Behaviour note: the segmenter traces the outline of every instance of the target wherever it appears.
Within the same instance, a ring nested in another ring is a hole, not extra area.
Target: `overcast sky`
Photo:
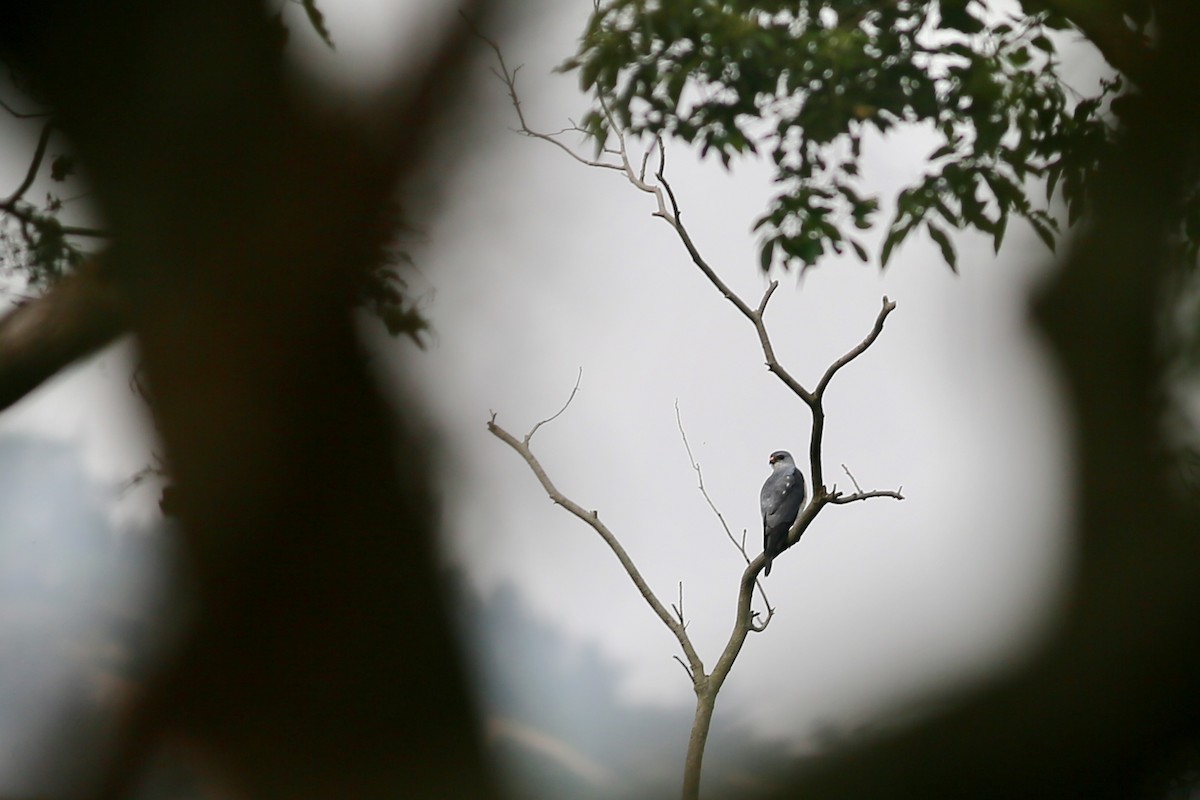
[[[540,623],[618,667],[620,699],[645,706],[690,708],[693,691],[673,657],[678,648],[593,531],[551,504],[521,459],[484,429],[489,415],[518,436],[562,406],[582,368],[579,394],[565,414],[539,431],[533,448],[559,489],[606,520],[664,602],[676,601],[681,581],[690,635],[710,669],[730,632],[742,562],[699,492],[676,425],[676,403],[713,501],[755,554],[762,548],[757,496],[774,449],[808,452],[807,409],[767,372],[751,326],[702,278],[665,222],[652,217],[654,202],[608,171],[588,170],[544,143],[517,136],[503,87],[481,67],[471,91],[478,107],[468,129],[448,134],[454,177],[439,215],[412,208],[424,230],[415,280],[436,331],[426,352],[391,340],[378,344],[379,363],[410,373],[441,434],[447,558],[461,565],[480,593],[514,592]],[[798,545],[780,558],[765,584],[778,613],[766,632],[751,636],[722,694],[717,716],[805,749],[818,726],[856,727],[883,710],[993,668],[1037,634],[1069,569],[1071,471],[1053,367],[1026,321],[1028,295],[1053,262],[1028,228],[1014,223],[999,259],[983,239],[959,238],[960,275],[951,274],[928,239],[906,242],[885,273],[855,260],[830,261],[802,277],[783,273],[766,317],[780,359],[807,387],[870,330],[885,294],[898,304],[877,344],[837,376],[827,395],[825,479],[847,490],[844,463],[864,488],[904,489],[904,503],[883,499],[825,510]],[[128,389],[128,355],[118,347],[57,380],[0,418],[0,437],[47,435],[76,443],[90,478],[111,487],[146,463],[151,445]],[[764,164],[740,163],[731,174],[677,146],[669,150],[668,172],[697,245],[726,281],[754,306],[765,288],[749,228],[771,190]],[[416,43],[430,40],[405,20],[434,18],[447,5],[430,0],[345,0],[321,4],[338,50],[327,53],[296,15],[291,20],[294,52],[344,98],[373,85]],[[529,3],[503,43],[510,64],[523,64],[520,87],[530,125],[559,130],[588,107],[574,76],[550,73],[573,49],[592,2]],[[886,196],[917,177],[931,140],[916,130],[867,140],[865,178]],[[154,515],[154,491],[134,490],[116,499],[108,514],[121,524],[142,525]],[[29,136],[6,129],[5,186],[20,180]]]

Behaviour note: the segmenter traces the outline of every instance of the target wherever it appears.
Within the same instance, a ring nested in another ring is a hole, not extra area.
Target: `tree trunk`
[[[708,685],[706,680],[704,685],[696,687],[697,703],[686,756],[682,795],[683,800],[698,800],[704,752],[713,714],[717,692],[716,687]]]

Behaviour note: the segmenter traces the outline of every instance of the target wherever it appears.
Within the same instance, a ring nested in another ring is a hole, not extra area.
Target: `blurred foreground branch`
[[[1159,490],[1169,476],[1167,433],[1161,417],[1165,373],[1159,328],[1168,276],[1175,268],[1169,234],[1178,224],[1181,199],[1196,186],[1200,80],[1191,59],[1200,28],[1200,11],[1187,4],[1160,4],[1163,41],[1150,77],[1135,101],[1118,154],[1101,172],[1095,220],[1080,237],[1035,309],[1066,382],[1077,447],[1079,523],[1083,538],[1075,586],[1056,631],[1029,663],[1010,675],[961,698],[945,712],[911,730],[815,763],[776,796],[819,800],[957,797],[1015,800],[1032,796],[1087,799],[1165,796],[1155,779],[1200,731],[1200,523],[1194,507]]]
[[[354,318],[358,277],[380,257],[395,186],[415,181],[438,131],[460,102],[463,67],[475,50],[467,37],[447,28],[428,62],[397,76],[367,118],[315,113],[296,101],[296,76],[285,77],[277,33],[258,4],[224,0],[195,4],[135,0],[114,4],[69,1],[11,7],[0,30],[0,55],[25,76],[86,168],[114,243],[108,270],[122,300],[119,315],[62,351],[64,360],[87,351],[123,321],[137,338],[154,414],[178,488],[182,550],[189,587],[189,620],[161,668],[140,686],[118,731],[112,762],[100,781],[79,796],[130,798],[146,764],[166,741],[181,741],[228,779],[230,793],[255,798],[484,798],[496,796],[438,584],[432,547],[435,518],[419,410],[389,408],[369,370]],[[1,325],[9,328],[69,295],[66,283]]]
[[[43,296],[22,303],[0,319],[0,410],[7,408],[65,367],[105,346],[128,330],[125,305],[112,281],[94,260],[85,263],[78,271],[63,278]]]

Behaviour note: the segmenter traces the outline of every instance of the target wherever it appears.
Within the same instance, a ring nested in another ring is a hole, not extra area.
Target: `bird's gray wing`
[[[765,521],[776,522],[786,519],[789,527],[798,512],[805,496],[804,478],[797,468],[792,470],[775,473],[768,477],[762,488],[760,495],[760,506]]]
[[[764,525],[764,551],[767,557],[763,574],[769,575],[772,559],[785,549],[788,531],[797,518],[805,497],[805,487],[803,475],[796,468],[791,470],[772,474],[764,484],[760,496]]]

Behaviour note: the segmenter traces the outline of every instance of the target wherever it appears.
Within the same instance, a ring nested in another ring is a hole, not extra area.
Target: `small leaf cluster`
[[[292,4],[301,6],[305,14],[308,24],[327,47],[331,50],[335,49],[334,43],[323,13],[317,6],[316,0],[289,0]],[[285,15],[282,7],[269,16],[268,21],[271,36],[279,50],[283,50],[289,39],[290,31],[285,21]]]
[[[374,260],[357,281],[357,304],[382,322],[391,336],[407,336],[420,347],[424,347],[422,336],[430,331],[431,325],[421,310],[418,300],[412,296],[411,286],[402,271],[416,268],[411,255],[402,246],[403,241],[415,233],[414,229],[404,222],[399,206],[393,205],[388,208],[383,221],[385,230],[384,243]]]
[[[18,276],[27,287],[41,291],[49,287],[81,264],[86,254],[85,250],[66,233],[56,215],[61,207],[61,199],[48,195],[45,208],[41,210],[21,202],[20,217],[8,216],[0,233],[0,268],[5,274]]]
[[[380,265],[367,271],[359,285],[359,304],[382,322],[390,335],[395,336],[405,335],[420,347],[425,346],[421,336],[430,329],[430,323],[413,300],[407,296],[409,286],[398,270],[386,265]]]
[[[323,41],[327,47],[334,50],[334,45],[331,34],[325,22],[324,15],[317,6],[316,0],[293,0],[301,5],[313,29]]]
[[[1011,217],[1023,218],[1053,248],[1058,226],[1048,209],[1057,192],[1065,201],[1072,223],[1086,206],[1088,179],[1115,136],[1109,105],[1122,86],[1107,82],[1096,98],[1075,97],[1062,82],[1052,31],[1069,23],[1047,11],[1000,15],[975,0],[605,0],[597,5],[575,56],[564,64],[598,100],[581,125],[602,149],[614,124],[633,134],[672,136],[719,158],[727,168],[736,157],[755,153],[772,159],[777,191],[758,222],[761,266],[813,266],[825,255],[851,250],[864,262],[870,257],[860,235],[875,228],[883,202],[865,188],[861,170],[865,133],[886,134],[898,125],[922,126],[940,140],[925,160],[921,176],[894,198],[894,213],[881,239],[881,266],[910,234],[922,230],[937,244],[951,269],[958,263],[949,232],[974,229],[990,237],[998,250]],[[1026,188],[1030,180],[1046,180],[1046,202],[1034,202]]]

